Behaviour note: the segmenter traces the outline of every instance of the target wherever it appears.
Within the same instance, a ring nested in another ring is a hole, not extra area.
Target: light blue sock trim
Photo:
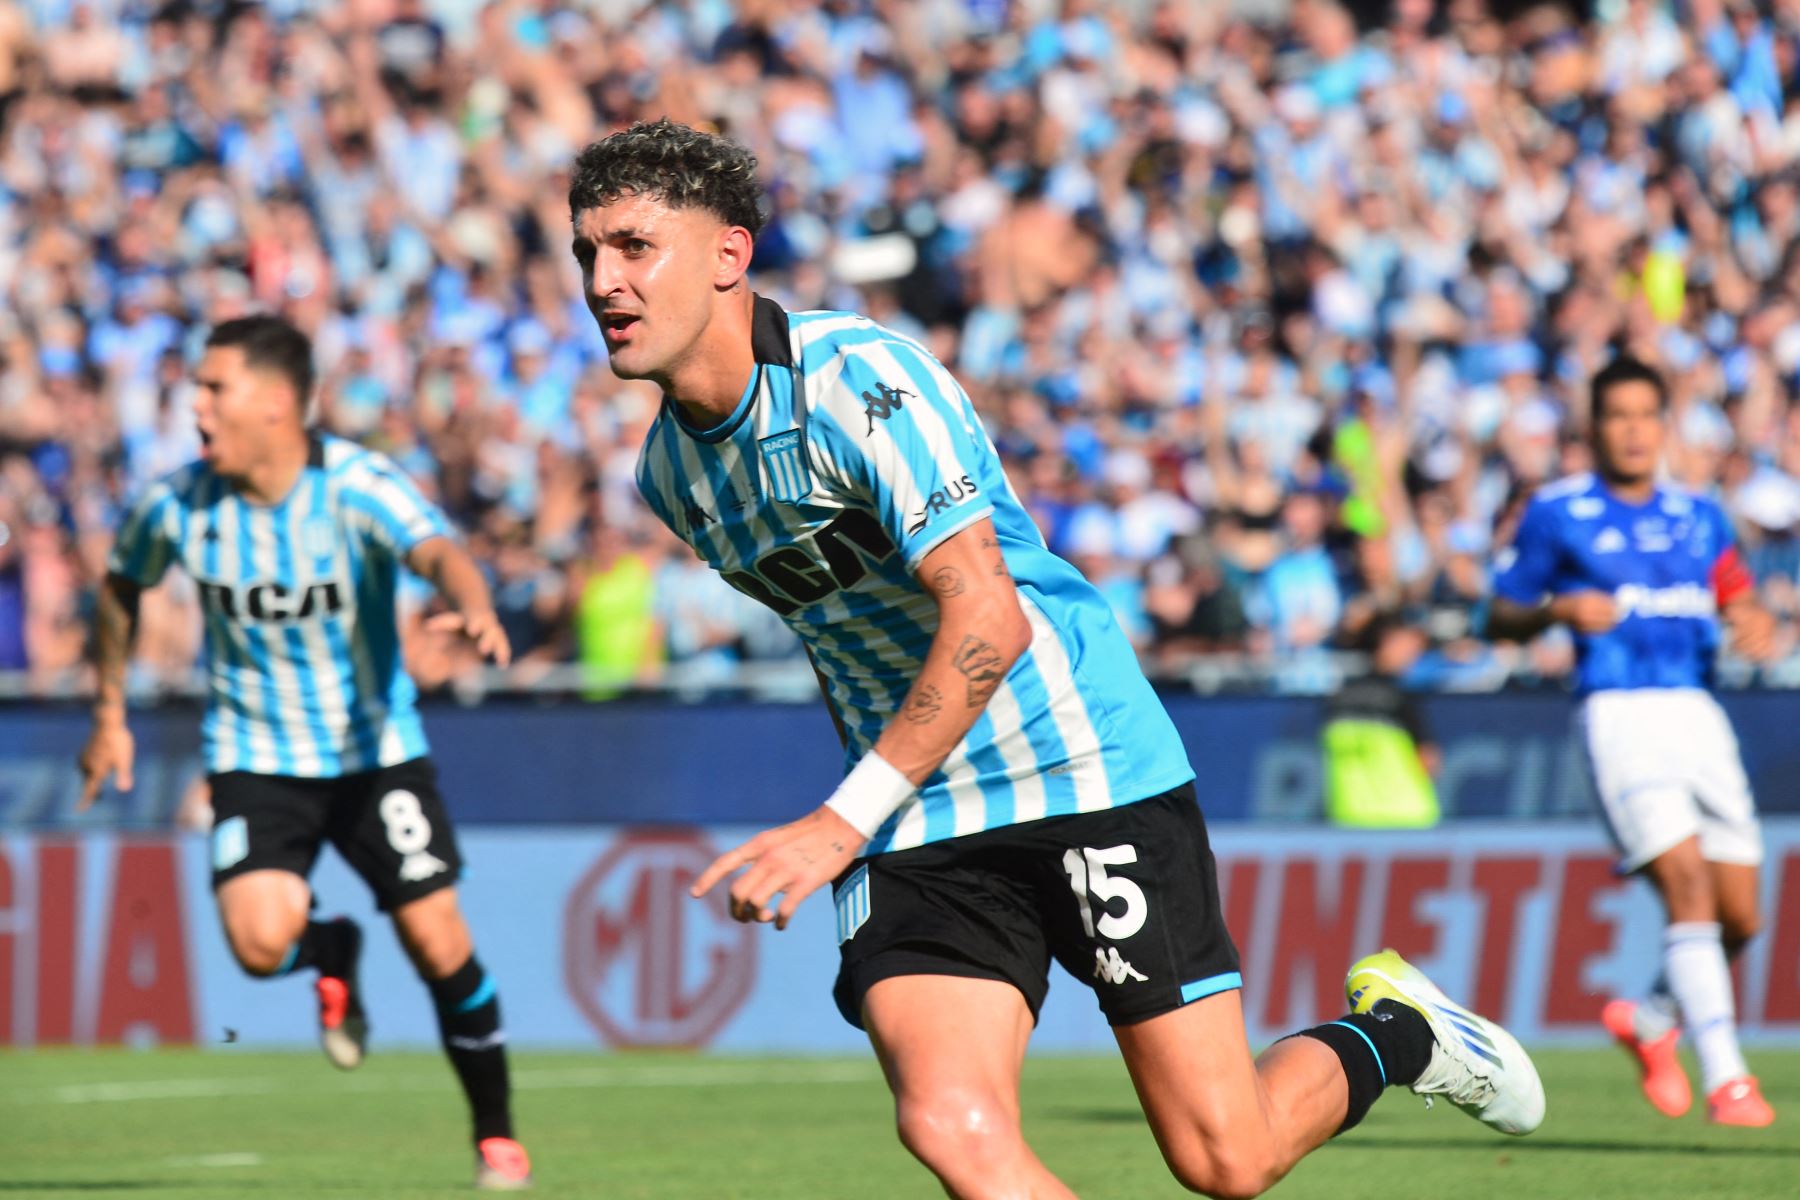
[[[456,1006],[454,1011],[458,1013],[466,1013],[474,1010],[491,1001],[497,993],[497,986],[492,976],[484,973],[482,982],[472,994]]]
[[[1327,1023],[1349,1029],[1356,1033],[1369,1047],[1378,1067],[1384,1089],[1387,1085],[1387,1079],[1383,1062],[1378,1050],[1370,1037],[1361,1029],[1344,1021],[1339,1020]]]
[[[298,956],[299,945],[297,941],[291,944],[282,961],[270,977],[277,977],[284,976],[290,972]]]
[[[1205,978],[1182,985],[1180,991],[1181,1002],[1185,1004],[1225,991],[1242,987],[1242,977],[1240,972],[1229,972]]]

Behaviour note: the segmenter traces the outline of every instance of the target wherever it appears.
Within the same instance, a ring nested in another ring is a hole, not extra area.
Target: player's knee
[[[940,1089],[928,1096],[901,1097],[896,1110],[899,1137],[911,1153],[941,1175],[979,1164],[997,1164],[1007,1160],[1004,1151],[1021,1138],[1017,1121],[997,1098],[979,1090]]]
[[[286,963],[293,950],[297,935],[282,922],[274,921],[245,922],[229,930],[229,939],[234,956],[245,972],[254,976],[270,976],[279,972]]]
[[[1220,1146],[1196,1144],[1168,1155],[1168,1163],[1177,1181],[1189,1191],[1219,1200],[1243,1200],[1262,1195],[1278,1181],[1281,1174],[1269,1156],[1250,1150],[1227,1150]]]
[[[1745,910],[1729,910],[1720,912],[1721,938],[1729,948],[1740,947],[1755,938],[1762,931],[1762,919],[1760,911],[1753,906]]]

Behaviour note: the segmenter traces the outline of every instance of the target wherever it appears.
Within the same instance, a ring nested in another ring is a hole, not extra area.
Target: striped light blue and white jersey
[[[997,452],[964,392],[940,363],[918,344],[853,313],[789,313],[758,297],[752,335],[758,367],[733,415],[711,430],[695,430],[668,401],[647,435],[638,468],[639,489],[659,518],[734,586],[776,611],[806,644],[824,680],[827,697],[847,731],[846,767],[870,750],[922,669],[937,623],[937,602],[913,574],[929,551],[954,534],[990,516],[1034,637],[965,739],[913,798],[878,830],[866,853],[887,852],[1055,815],[1104,809],[1148,798],[1194,778],[1178,737],[1105,600],[1071,565],[1052,554],[1006,480]]]
[[[428,753],[416,705],[416,688],[403,668],[396,618],[396,586],[403,559],[418,543],[451,532],[447,521],[387,457],[336,437],[314,436],[307,466],[286,499],[271,507],[250,502],[200,461],[174,472],[146,489],[120,531],[108,568],[146,588],[157,583],[171,564],[181,565],[198,584],[205,621],[209,692],[202,737],[208,769],[323,779],[400,763]]]

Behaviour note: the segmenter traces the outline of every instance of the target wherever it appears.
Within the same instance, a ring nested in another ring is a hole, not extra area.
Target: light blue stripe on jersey
[[[968,760],[984,778],[979,785],[984,803],[984,829],[1013,823],[1015,810],[1014,788],[1006,773],[1008,766],[1004,757],[994,745],[995,730],[991,712],[985,709],[965,737],[970,748]],[[927,836],[932,840],[955,833],[955,808],[946,798],[928,809]]]
[[[251,656],[251,665],[258,677],[261,706],[260,718],[269,727],[276,757],[275,774],[294,775],[296,766],[292,739],[285,726],[284,711],[273,670],[273,661],[264,631],[248,620],[242,620],[241,630]],[[247,581],[256,579],[256,524],[273,525],[269,510],[241,503],[238,515],[238,531],[239,579]]]

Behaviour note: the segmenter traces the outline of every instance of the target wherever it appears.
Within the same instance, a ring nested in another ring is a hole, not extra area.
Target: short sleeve
[[[869,506],[913,570],[936,545],[994,512],[990,497],[983,493],[984,480],[1000,479],[994,450],[963,391],[946,369],[927,353],[896,338],[845,351],[841,373],[809,420],[809,428],[851,498]]]
[[[344,487],[343,500],[373,544],[397,559],[403,558],[415,547],[434,536],[451,536],[452,530],[441,510],[425,498],[416,485],[391,461],[380,455],[371,453]]]
[[[152,587],[160,581],[174,558],[179,526],[178,496],[170,485],[164,481],[149,488],[139,497],[119,529],[108,563],[108,571],[143,587]]]
[[[1549,504],[1534,501],[1528,507],[1511,544],[1500,552],[1495,561],[1494,589],[1497,596],[1518,604],[1537,604],[1550,589],[1558,559],[1558,542],[1553,510]]]

